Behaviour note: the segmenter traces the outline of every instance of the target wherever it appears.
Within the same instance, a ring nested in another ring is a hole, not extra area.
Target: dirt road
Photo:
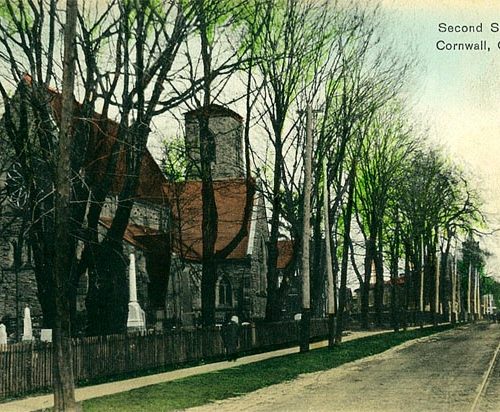
[[[244,396],[214,403],[189,411],[215,411],[219,412],[252,411],[393,411],[500,411],[500,362],[499,357],[500,325],[477,324],[458,328],[450,331],[409,342],[381,354],[355,362],[333,370],[304,375],[293,381],[265,388]]]

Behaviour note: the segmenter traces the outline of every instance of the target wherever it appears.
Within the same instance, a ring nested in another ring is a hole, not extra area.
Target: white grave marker
[[[33,340],[32,327],[32,323],[31,319],[30,310],[28,306],[26,306],[24,310],[23,328],[23,332],[22,341],[31,341]]]
[[[4,324],[0,324],[0,345],[6,345],[7,343],[7,336],[6,327]]]
[[[145,314],[139,304],[137,300],[136,271],[135,262],[135,256],[132,252],[130,255],[129,278],[129,297],[128,312],[127,327],[129,331],[145,331]]]

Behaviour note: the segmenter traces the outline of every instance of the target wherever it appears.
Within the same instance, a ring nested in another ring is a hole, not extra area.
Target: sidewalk
[[[299,346],[295,347],[238,358],[237,362],[230,362],[224,361],[152,375],[80,388],[76,389],[76,398],[78,402],[90,399],[123,392],[142,387],[175,380],[201,374],[239,366],[277,357],[299,352]],[[5,403],[0,403],[0,410],[3,412],[15,412],[36,411],[47,408],[53,407],[53,394],[45,395],[35,396]],[[364,332],[353,332],[343,338],[343,342],[392,331],[388,330]],[[327,346],[327,341],[320,342],[311,344],[311,349]]]

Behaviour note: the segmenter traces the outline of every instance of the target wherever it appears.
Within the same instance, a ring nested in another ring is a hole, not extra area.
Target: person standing
[[[229,361],[236,361],[238,356],[239,328],[238,318],[235,315],[230,318],[228,316],[228,321],[225,322],[222,328],[222,337],[225,348],[226,354],[226,359]]]

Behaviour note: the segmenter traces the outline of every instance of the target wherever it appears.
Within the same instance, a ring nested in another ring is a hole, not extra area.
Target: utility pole
[[[436,228],[436,242],[435,265],[435,282],[434,311],[433,318],[434,316],[433,322],[436,327],[438,323],[438,319],[440,312],[439,308],[440,302],[439,296],[440,294],[440,257],[439,236],[439,232]]]
[[[457,319],[456,312],[456,291],[457,285],[456,260],[457,262],[456,255],[456,249],[455,252],[453,256],[452,268],[451,273],[451,301],[450,320],[452,324],[455,324]]]
[[[328,325],[328,347],[332,348],[335,342],[336,320],[336,309],[335,294],[336,284],[335,286],[333,271],[331,257],[330,228],[329,221],[329,197],[327,177],[327,171],[326,156],[323,160],[323,206],[324,216],[325,238],[325,247],[327,279],[327,303]]]
[[[424,319],[423,320],[424,314],[424,278],[425,262],[424,245],[423,236],[422,234],[421,245],[421,257],[420,255],[421,261],[420,279],[419,286],[419,306],[420,318],[419,322],[421,328],[423,327]]]
[[[471,295],[472,269],[472,265],[473,264],[469,263],[468,277],[467,290],[467,321],[470,321],[471,313]]]
[[[302,256],[302,305],[301,328],[300,351],[301,353],[309,351],[310,323],[310,271],[309,258],[310,226],[310,213],[311,209],[310,205],[312,162],[312,109],[308,103],[306,113],[306,137],[305,148],[304,171],[304,196],[303,219],[303,233]]]

